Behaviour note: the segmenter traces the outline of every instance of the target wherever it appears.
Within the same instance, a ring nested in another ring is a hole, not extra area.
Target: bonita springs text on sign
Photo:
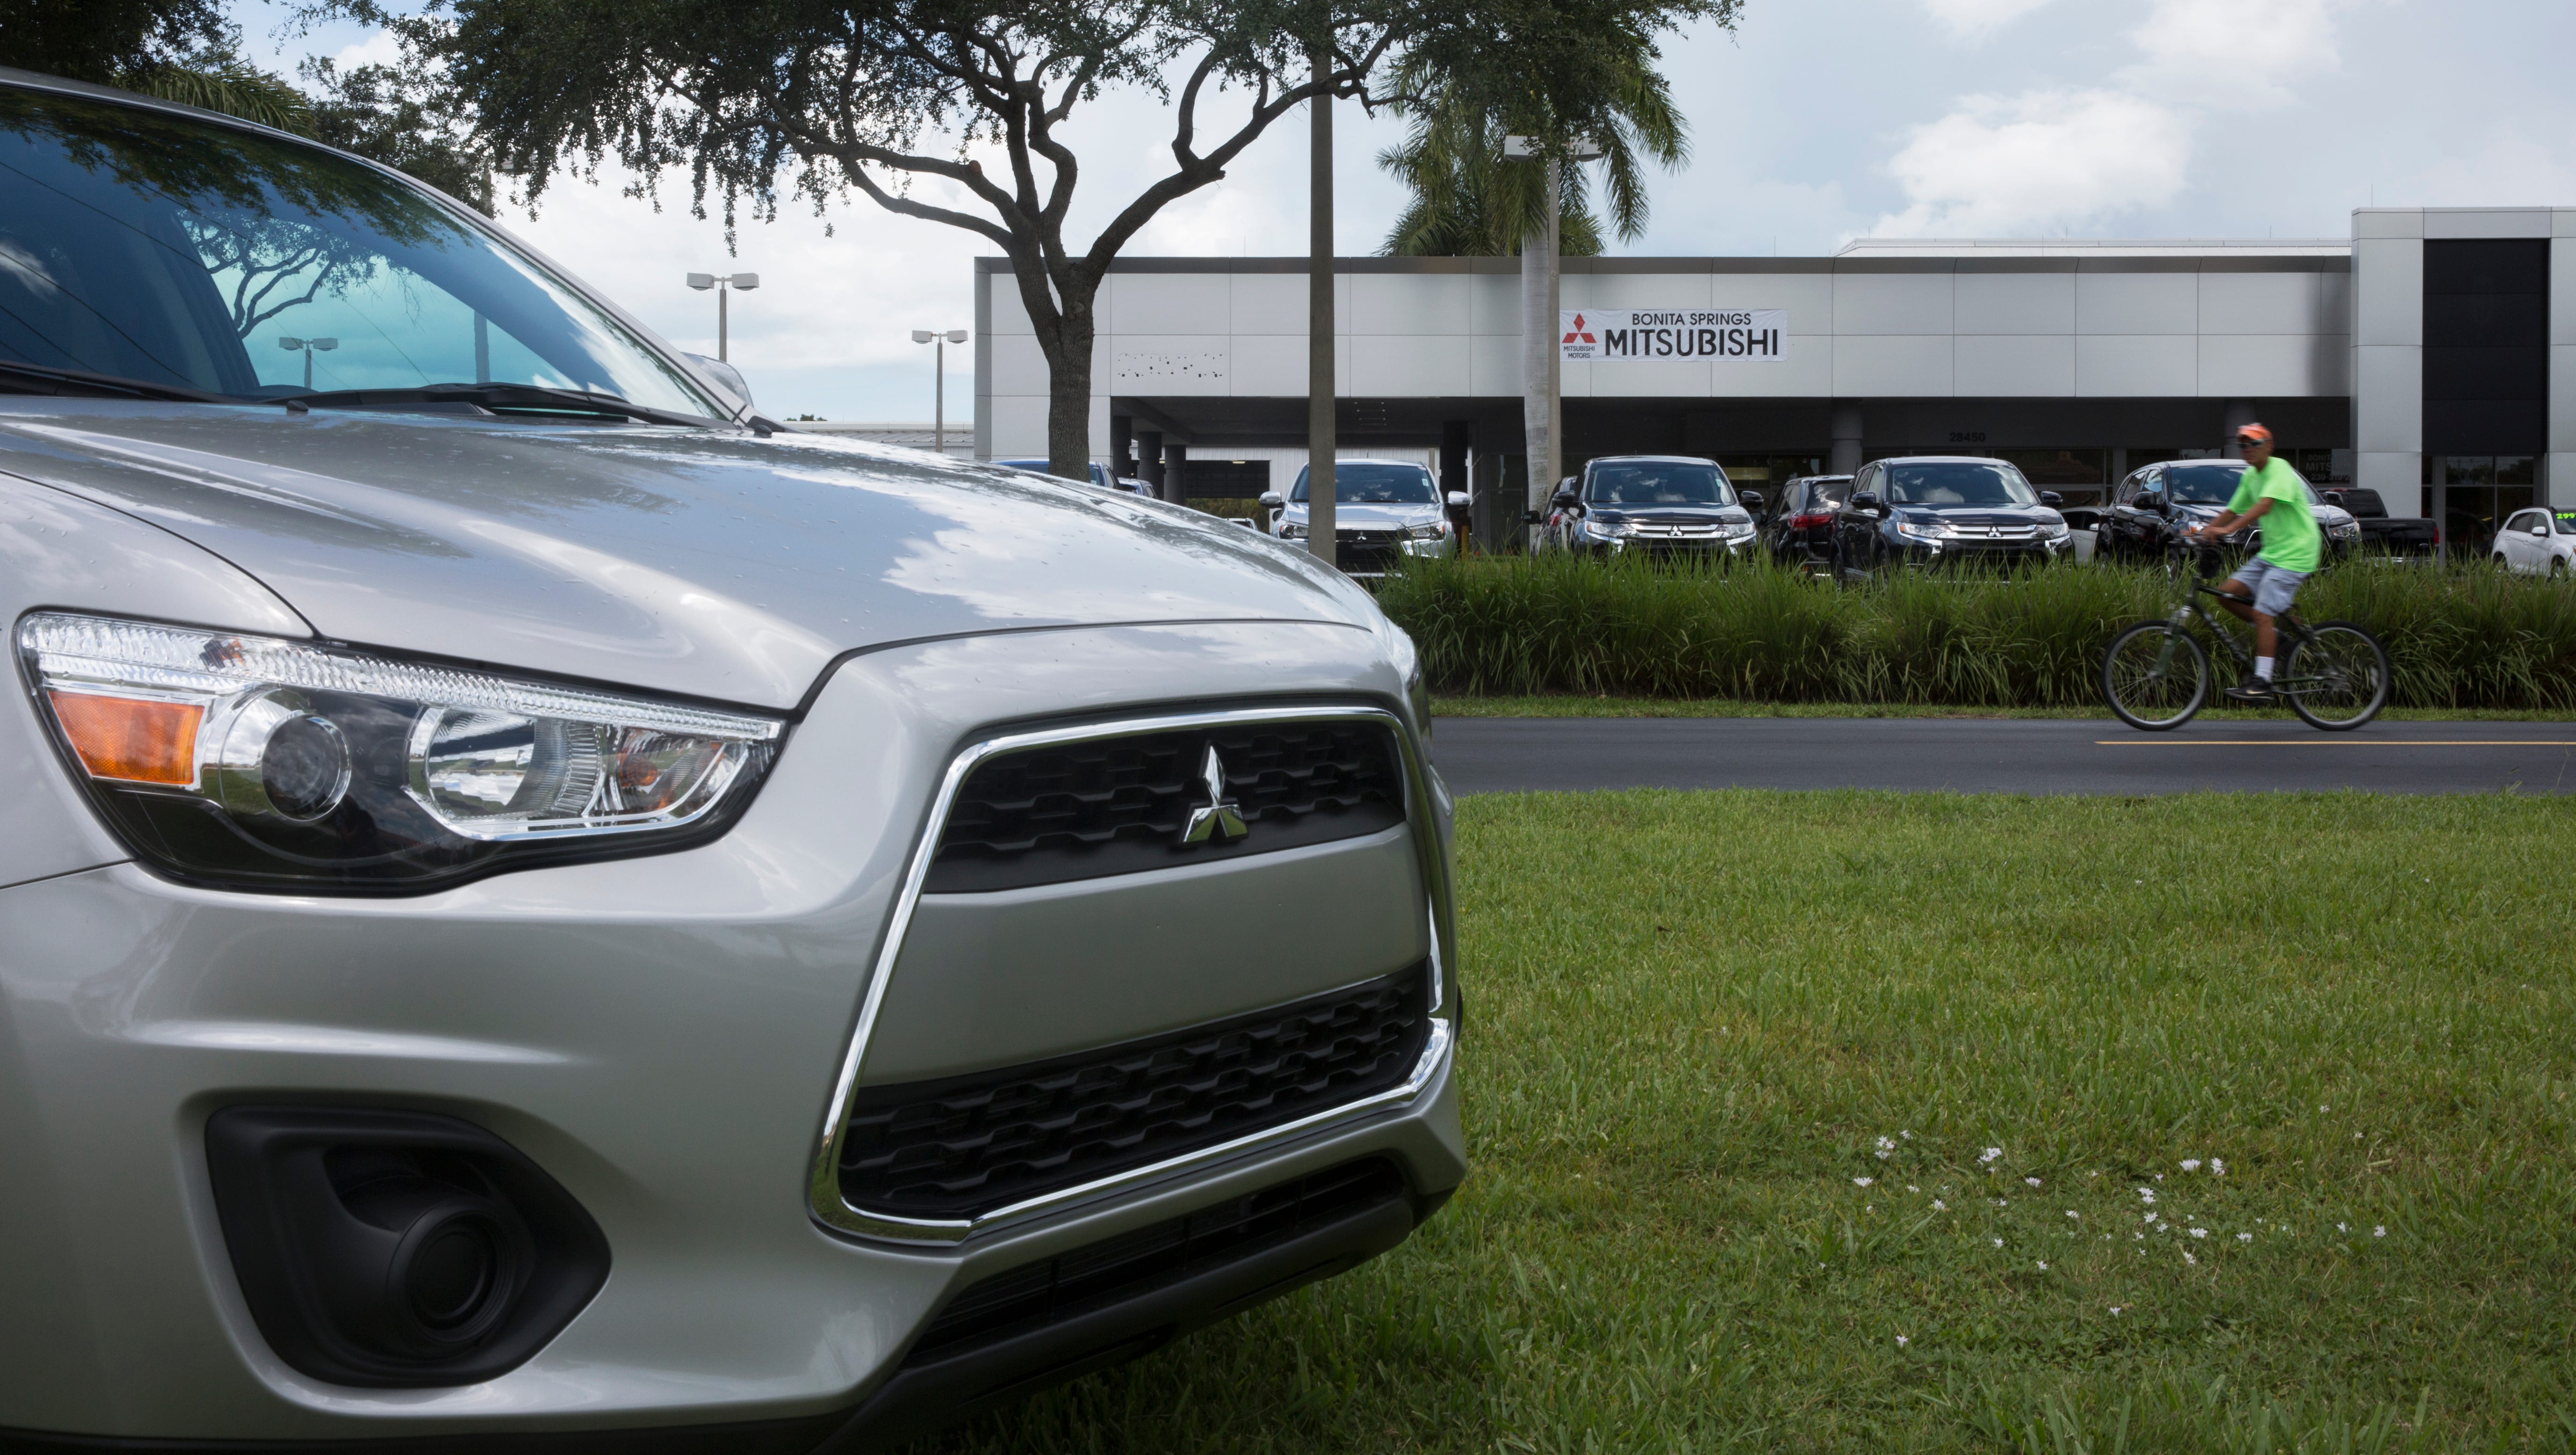
[[[1686,359],[1721,359],[1778,362],[1785,356],[1786,310],[1615,310],[1587,309],[1560,313],[1561,357],[1564,362],[1589,362]]]

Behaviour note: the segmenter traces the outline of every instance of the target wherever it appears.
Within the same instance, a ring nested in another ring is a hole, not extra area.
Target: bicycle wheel
[[[2295,712],[2311,726],[2323,731],[2348,731],[2368,723],[2385,707],[2391,691],[2391,673],[2387,654],[2376,638],[2355,623],[2334,621],[2318,624],[2306,640],[2293,640],[2282,659],[2277,684]]]
[[[2147,621],[2132,626],[2116,637],[2104,655],[2099,680],[2106,700],[2119,719],[2141,731],[2166,731],[2186,723],[2206,702],[2210,685],[2210,670],[2206,652],[2195,638],[2165,621]]]

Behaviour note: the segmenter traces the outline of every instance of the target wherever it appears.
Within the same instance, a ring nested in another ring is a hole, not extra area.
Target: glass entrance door
[[[2445,545],[2454,560],[2484,561],[2492,557],[2497,529],[2504,519],[2537,503],[2535,459],[2527,456],[2456,456],[2439,457],[2435,483],[2435,507]]]

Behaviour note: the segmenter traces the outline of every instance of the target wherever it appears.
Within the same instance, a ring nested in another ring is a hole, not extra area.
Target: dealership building
[[[1747,488],[1899,453],[1999,456],[2074,503],[2098,497],[2137,463],[2218,453],[2234,424],[2260,419],[2312,482],[2376,487],[2394,514],[2433,514],[2455,544],[2480,543],[2506,513],[2537,503],[2576,506],[2576,209],[2359,209],[2348,241],[1861,241],[1828,258],[1567,258],[1561,288],[1564,469],[1605,453],[1674,453],[1717,458]],[[1304,258],[1122,258],[1100,291],[1090,430],[1094,457],[1176,485],[1184,497],[1243,498],[1286,485],[1305,462],[1307,262]],[[1515,258],[1342,258],[1335,263],[1340,453],[1420,459],[1478,497],[1479,534],[1508,530],[1524,497],[1519,266]],[[977,259],[975,450],[982,459],[1046,453],[1047,372],[1004,259]]]

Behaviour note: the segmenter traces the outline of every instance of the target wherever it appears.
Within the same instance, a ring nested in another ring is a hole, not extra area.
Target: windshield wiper
[[[268,402],[303,407],[399,408],[407,404],[457,403],[493,408],[585,413],[681,427],[704,428],[722,425],[725,421],[638,405],[609,394],[512,383],[445,383],[415,387],[316,391],[270,397]]]
[[[0,388],[14,392],[47,395],[81,394],[180,402],[241,403],[237,398],[180,385],[165,384],[135,378],[0,359]],[[29,387],[40,384],[51,387]]]

